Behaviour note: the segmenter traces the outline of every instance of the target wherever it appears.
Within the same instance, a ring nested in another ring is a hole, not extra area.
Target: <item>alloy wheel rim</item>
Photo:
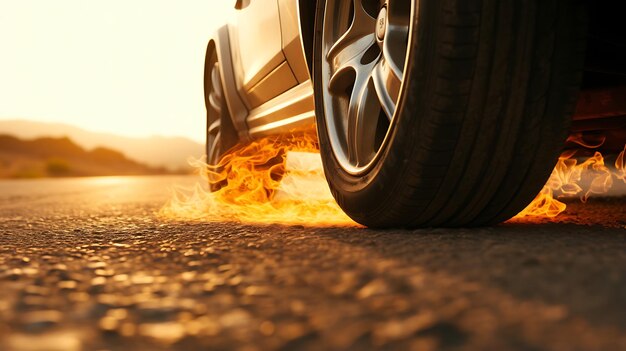
[[[221,126],[222,104],[222,96],[218,63],[216,61],[211,70],[211,87],[208,99],[207,110],[208,115],[207,118],[208,122],[207,129],[207,163],[213,165],[218,164],[221,151]]]
[[[394,122],[395,113],[404,77],[408,40],[411,27],[412,1],[372,0],[326,0],[322,38],[322,77],[324,112],[327,131],[333,152],[341,167],[350,174],[358,175],[368,171],[387,142],[389,131]]]

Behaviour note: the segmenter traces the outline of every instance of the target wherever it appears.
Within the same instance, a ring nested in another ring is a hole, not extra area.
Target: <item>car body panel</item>
[[[241,140],[268,135],[299,131],[315,131],[315,121],[313,91],[301,35],[300,25],[299,2],[294,0],[239,0],[239,9],[229,24],[221,27],[214,35],[219,59],[225,98],[235,127]],[[264,28],[259,32],[260,28],[268,24],[272,28]],[[260,34],[250,37],[250,31]],[[264,40],[271,35],[271,40]]]
[[[313,90],[311,81],[307,80],[286,92],[256,108],[251,111],[247,119],[247,124],[249,128],[249,135],[252,137],[259,137],[279,133],[286,133],[296,131],[315,131],[315,114],[314,107]]]
[[[310,80],[309,70],[307,64],[304,51],[300,26],[300,9],[297,1],[291,0],[278,0],[279,6],[279,10],[281,21],[281,28],[283,45],[283,49],[286,59],[296,78],[299,83],[303,83]]]
[[[282,40],[280,19],[277,0],[248,0],[246,4],[239,10],[235,12],[235,17],[229,27],[233,52],[237,54],[238,59],[234,60],[236,73],[238,73],[238,80],[244,90],[248,91],[272,71],[285,61],[285,57],[282,51]]]
[[[286,91],[296,86],[297,82],[287,62],[283,62],[254,86],[247,91],[247,96],[251,107],[257,107]]]

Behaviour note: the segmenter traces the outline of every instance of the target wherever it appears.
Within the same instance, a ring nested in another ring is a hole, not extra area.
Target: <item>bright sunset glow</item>
[[[200,141],[204,140],[203,68],[206,44],[211,32],[217,24],[223,23],[232,5],[229,1],[207,0],[168,1],[164,0],[121,0],[99,1],[69,0],[0,0],[0,119],[27,119],[72,124],[86,129],[132,136],[164,135],[169,136],[184,136]]]

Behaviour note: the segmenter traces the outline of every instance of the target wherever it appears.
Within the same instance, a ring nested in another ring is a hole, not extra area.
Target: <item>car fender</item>
[[[248,115],[248,111],[237,90],[230,45],[228,26],[221,26],[214,34],[207,47],[204,72],[205,82],[210,76],[210,69],[206,63],[211,50],[216,49],[219,64],[220,74],[223,92],[233,125],[237,131],[240,140],[248,140],[248,130],[246,122],[246,118]],[[205,83],[205,101],[207,97],[206,90],[207,86]]]

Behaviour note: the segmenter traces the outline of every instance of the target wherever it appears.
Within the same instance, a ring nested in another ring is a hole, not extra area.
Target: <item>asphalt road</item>
[[[596,199],[584,205],[574,203],[557,222],[515,222],[484,229],[442,229],[377,231],[359,228],[335,228],[224,223],[189,223],[161,220],[154,214],[170,196],[169,185],[194,183],[194,178],[157,177],[0,181],[0,350],[156,350],[170,348],[180,350],[331,350],[335,349],[442,350],[626,350],[626,198]]]

